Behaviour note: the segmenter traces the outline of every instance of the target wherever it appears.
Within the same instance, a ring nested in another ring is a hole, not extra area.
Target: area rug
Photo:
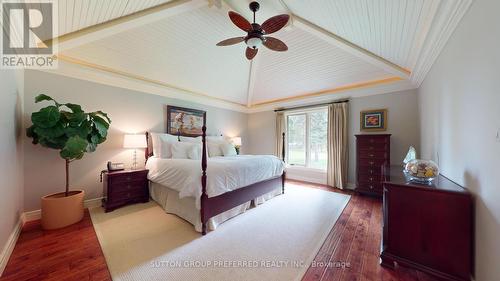
[[[90,211],[94,226],[113,280],[281,280],[300,280],[317,253],[324,240],[349,201],[351,196],[288,184],[285,193],[222,224],[217,229],[203,236],[194,231],[193,226],[174,215],[166,214],[162,208],[154,202],[129,206],[107,213],[101,208],[95,208]]]

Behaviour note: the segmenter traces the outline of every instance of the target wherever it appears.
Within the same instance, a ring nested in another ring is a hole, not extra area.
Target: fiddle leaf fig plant
[[[66,162],[66,197],[69,193],[69,163],[82,158],[86,152],[94,152],[99,144],[103,143],[106,139],[111,121],[107,114],[101,111],[87,113],[83,111],[80,105],[69,103],[61,104],[49,96],[44,94],[39,94],[35,99],[35,103],[44,102],[50,102],[53,104],[39,110],[38,112],[33,112],[31,116],[32,126],[28,128],[26,132],[28,137],[32,139],[33,144],[39,144],[44,147],[59,150],[59,154]]]

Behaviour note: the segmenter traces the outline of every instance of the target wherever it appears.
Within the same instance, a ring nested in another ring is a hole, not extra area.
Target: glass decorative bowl
[[[407,163],[404,170],[404,173],[408,181],[426,184],[432,183],[439,175],[439,169],[436,163],[430,160],[424,160],[414,159]]]

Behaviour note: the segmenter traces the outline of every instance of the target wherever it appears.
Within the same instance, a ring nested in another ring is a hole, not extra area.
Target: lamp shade
[[[124,137],[124,148],[145,148],[147,147],[146,138],[144,135],[130,134],[126,134]]]
[[[240,146],[242,145],[242,141],[241,137],[235,137],[231,139],[232,143],[236,146]]]

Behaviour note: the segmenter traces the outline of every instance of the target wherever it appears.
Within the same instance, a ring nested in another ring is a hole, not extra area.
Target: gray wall
[[[498,263],[500,259],[500,187],[498,178],[500,174],[500,140],[497,136],[500,125],[500,52],[500,25],[498,21],[499,1],[485,0],[474,1],[470,9],[464,17],[426,78],[419,90],[420,104],[422,151],[424,158],[432,158],[438,162],[443,174],[467,188],[475,194],[476,229],[475,233],[476,281],[498,280],[500,275]]]
[[[373,109],[381,109],[385,108],[388,110],[387,131],[378,133],[383,133],[392,134],[391,139],[391,165],[401,164],[408,150],[409,146],[414,146],[419,151],[420,145],[419,128],[418,105],[418,97],[416,89],[407,91],[367,97],[353,98],[350,103],[349,138],[349,183],[356,183],[355,167],[356,163],[355,134],[360,134],[360,112],[364,110]]]
[[[352,186],[356,181],[355,176],[355,134],[360,134],[360,111],[370,109],[379,109],[384,108],[388,109],[388,130],[383,133],[388,133],[392,134],[391,147],[391,163],[396,164],[401,163],[410,145],[416,146],[417,152],[420,146],[418,108],[418,98],[416,89],[407,91],[366,97],[352,98],[350,102],[349,111],[349,182]],[[248,151],[253,154],[273,154],[275,141],[275,113],[270,111],[256,113],[250,114],[248,120],[250,146]],[[316,173],[310,174],[301,171],[297,177],[313,179],[324,181],[324,177]]]
[[[142,133],[146,131],[165,132],[165,120],[164,116],[166,104],[207,110],[207,134],[214,135],[223,134],[229,136],[241,136],[243,143],[243,153],[247,142],[247,118],[246,114],[221,109],[123,89],[38,71],[25,71],[25,126],[29,126],[31,113],[47,105],[43,104],[34,104],[34,98],[39,92],[44,92],[61,102],[69,102],[79,104],[87,111],[101,110],[108,113],[112,121],[111,127],[107,141],[101,145],[95,153],[87,154],[83,159],[70,164],[70,183],[73,188],[83,188],[86,192],[86,199],[102,197],[102,185],[99,181],[99,174],[108,160],[124,162],[129,166],[132,160],[132,151],[122,148],[124,133]],[[64,189],[64,162],[59,156],[57,151],[33,145],[25,136],[25,177],[25,207],[26,211],[39,209],[40,197],[47,194],[58,192]],[[139,149],[139,163],[144,164],[144,151]]]
[[[249,142],[249,146],[247,152],[254,154],[271,154],[271,155],[275,153],[276,135],[275,131],[276,125],[276,120],[274,111],[266,111],[250,114],[248,114],[248,122]]]
[[[22,143],[22,129],[21,98],[16,83],[16,79],[14,71],[10,70],[0,70],[0,153],[1,157],[0,162],[0,251],[1,254],[6,243],[20,218],[20,216],[23,211],[23,185],[22,162],[23,158]]]

